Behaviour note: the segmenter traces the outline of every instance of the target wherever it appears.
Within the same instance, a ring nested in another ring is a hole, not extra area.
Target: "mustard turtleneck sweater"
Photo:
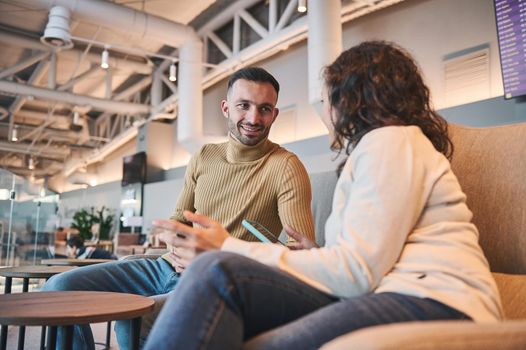
[[[233,237],[249,241],[258,240],[241,225],[243,219],[258,221],[276,235],[280,234],[284,223],[314,240],[314,226],[310,207],[311,201],[311,188],[307,172],[297,156],[267,139],[254,146],[246,146],[230,136],[227,142],[219,144],[209,144],[202,147],[191,159],[186,170],[184,187],[179,197],[172,220],[185,221],[181,213],[186,210],[206,215],[220,222],[230,233]]]

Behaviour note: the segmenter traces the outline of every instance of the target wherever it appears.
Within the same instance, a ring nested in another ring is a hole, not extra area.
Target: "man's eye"
[[[273,110],[269,107],[262,107],[261,110],[261,112],[265,113],[269,113]]]
[[[239,108],[245,110],[249,109],[249,107],[250,107],[248,103],[241,103],[237,105],[238,107]]]

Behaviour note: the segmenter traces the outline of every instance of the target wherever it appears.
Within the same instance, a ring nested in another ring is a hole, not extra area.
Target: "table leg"
[[[108,321],[107,324],[106,342],[106,344],[105,345],[107,350],[109,350],[111,345],[111,321]]]
[[[46,336],[46,326],[42,326],[41,333],[40,346],[40,350],[46,350],[46,342],[45,344]],[[44,280],[48,281],[49,279],[49,277],[48,277]]]
[[[1,326],[0,337],[0,348],[1,350],[5,350],[6,349],[7,341],[8,325],[3,325]],[[5,280],[4,294],[10,294],[11,292],[12,281],[12,277],[6,277]]]
[[[132,350],[139,350],[140,337],[141,317],[138,317],[131,320],[130,341],[130,345]]]
[[[5,280],[4,294],[9,294],[11,293],[12,281],[12,277],[6,277]]]
[[[20,326],[19,329],[18,346],[18,350],[22,350],[24,349],[25,335],[25,326]],[[28,292],[29,280],[29,278],[23,278],[23,288],[22,292],[24,293]]]
[[[70,350],[74,347],[72,347],[73,343],[73,334],[74,326],[70,325],[68,326],[64,326],[62,327],[63,333],[63,335],[61,339],[61,349],[64,350]]]
[[[45,346],[46,330],[46,326],[42,326],[41,333],[40,346],[40,350],[45,350]]]
[[[56,349],[57,328],[56,326],[55,326],[49,326],[48,329],[47,349],[50,350]]]
[[[6,325],[2,325],[1,327],[0,342],[0,349],[2,350],[6,350],[7,340],[7,327]]]

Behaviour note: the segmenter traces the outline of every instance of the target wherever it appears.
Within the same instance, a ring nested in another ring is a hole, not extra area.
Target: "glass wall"
[[[54,253],[54,234],[60,221],[57,213],[58,195],[48,190],[45,181],[38,181],[32,182],[4,170],[0,168],[0,266],[16,266],[38,264],[41,259],[53,257]]]

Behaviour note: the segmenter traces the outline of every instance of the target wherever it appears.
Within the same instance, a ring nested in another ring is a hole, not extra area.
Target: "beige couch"
[[[453,321],[429,322],[415,322],[373,327],[344,335],[326,344],[323,350],[341,350],[346,349],[375,350],[444,349],[453,350],[467,349],[490,350],[511,350],[526,349],[526,123],[485,128],[469,128],[452,125],[451,132],[455,150],[452,162],[452,166],[468,199],[468,204],[474,215],[473,220],[480,232],[480,243],[490,264],[500,291],[506,317],[505,321],[495,324],[477,324],[470,322]],[[330,192],[334,179],[328,175],[329,185],[323,186],[319,174],[313,183],[314,197]],[[327,199],[315,199],[313,209],[317,220],[323,220],[324,204],[317,204]]]

